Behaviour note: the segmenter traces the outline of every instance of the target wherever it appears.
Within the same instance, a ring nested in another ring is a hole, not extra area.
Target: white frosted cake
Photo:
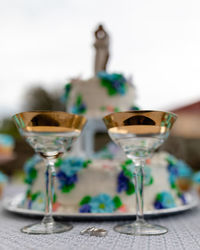
[[[136,211],[135,200],[135,189],[132,180],[132,174],[134,167],[133,163],[129,160],[119,163],[119,161],[106,159],[98,160],[84,160],[82,157],[71,157],[59,159],[56,164],[54,205],[53,206],[54,212],[77,213],[108,213],[112,212],[119,213],[132,213]],[[179,188],[176,181],[183,176],[190,178],[191,172],[190,168],[184,163],[165,152],[161,152],[156,154],[152,159],[147,162],[144,171],[145,175],[144,186],[144,211],[151,211],[155,209],[172,208],[186,203],[184,195]],[[25,164],[26,179],[25,180],[28,185],[26,196],[23,203],[23,207],[35,210],[44,210],[45,198],[45,177],[45,165],[39,156],[35,156]]]
[[[67,110],[72,113],[85,115],[88,118],[101,118],[109,113],[114,112],[129,110],[134,109],[135,94],[135,90],[133,84],[129,81],[121,74],[115,74],[117,73],[110,74],[106,72],[99,72],[96,77],[91,78],[88,80],[73,79],[66,87],[67,106]]]
[[[62,160],[59,158],[55,168],[55,190],[53,210],[56,212],[75,213],[130,213],[135,212],[136,208],[135,203],[135,188],[133,182],[133,170],[134,166],[130,160],[124,159],[119,157],[120,153],[115,151],[110,153],[106,150],[95,154],[94,149],[95,142],[94,137],[99,130],[105,133],[107,132],[101,118],[108,113],[136,109],[134,106],[135,100],[135,90],[130,81],[125,78],[122,74],[110,73],[106,73],[106,65],[108,58],[108,36],[101,26],[95,33],[96,38],[95,47],[96,51],[95,70],[95,76],[87,80],[73,79],[71,83],[66,85],[66,90],[65,94],[67,111],[72,113],[85,115],[88,119],[88,123],[83,132],[83,136],[79,138],[79,142],[73,152],[75,156],[67,157]],[[144,208],[147,211],[156,209],[171,208],[186,203],[184,195],[178,184],[182,179],[186,180],[190,179],[191,171],[187,165],[164,152],[155,155],[152,160],[148,161],[145,167]],[[44,180],[45,168],[44,164],[38,156],[34,156],[25,166],[26,178],[28,189],[24,200],[22,206],[26,208],[37,210],[44,210],[45,198],[44,194],[45,186]]]

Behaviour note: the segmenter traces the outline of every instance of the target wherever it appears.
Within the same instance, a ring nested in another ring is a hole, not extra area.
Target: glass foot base
[[[153,225],[148,223],[144,221],[136,221],[136,222],[129,224],[118,225],[114,227],[114,229],[115,231],[123,234],[136,235],[159,235],[164,234],[168,232],[168,229],[164,227],[157,225]]]
[[[21,232],[29,234],[50,234],[66,232],[72,229],[74,227],[70,224],[66,224],[64,225],[54,221],[53,223],[43,223],[43,222],[30,225],[25,227],[21,229]]]

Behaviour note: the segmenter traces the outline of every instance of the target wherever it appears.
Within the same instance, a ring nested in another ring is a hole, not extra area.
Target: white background
[[[62,88],[70,78],[80,76],[85,79],[93,76],[93,68],[94,50],[92,46],[94,41],[93,33],[99,23],[103,23],[111,38],[111,55],[108,67],[108,72],[122,72],[127,76],[132,76],[137,92],[137,103],[141,108],[156,109],[169,109],[193,102],[200,99],[200,0],[125,0],[121,1],[113,0],[8,0],[0,0],[0,116],[21,111],[23,94],[31,85],[40,83],[48,89]]]

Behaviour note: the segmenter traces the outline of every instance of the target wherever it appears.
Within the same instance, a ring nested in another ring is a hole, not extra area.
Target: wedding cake
[[[121,150],[112,144],[95,154],[94,148],[95,142],[94,138],[96,133],[100,131],[106,133],[106,129],[102,121],[102,117],[107,114],[113,112],[137,109],[135,105],[135,89],[131,82],[120,73],[107,73],[106,66],[109,56],[109,36],[102,26],[100,25],[95,33],[95,76],[87,80],[73,79],[65,88],[65,94],[67,111],[72,113],[85,115],[88,119],[88,123],[84,130],[83,134],[71,155],[58,160],[55,165],[54,182],[55,187],[53,201],[54,201],[53,208],[54,212],[75,213],[108,213],[112,212],[121,213],[132,213],[136,211],[135,200],[135,187],[133,183],[133,170],[134,166],[131,160],[127,160]],[[147,211],[156,209],[171,208],[186,203],[184,194],[178,185],[178,181],[182,178],[181,172],[185,173],[184,178],[189,180],[191,173],[190,168],[184,163],[165,152],[161,152],[156,154],[152,159],[147,161],[144,170],[144,174],[145,178],[144,183],[144,209]],[[22,206],[29,209],[40,210],[44,210],[45,196],[45,185],[44,181],[45,167],[43,162],[40,157],[36,155],[25,164],[25,169],[26,175],[25,182],[29,185]]]

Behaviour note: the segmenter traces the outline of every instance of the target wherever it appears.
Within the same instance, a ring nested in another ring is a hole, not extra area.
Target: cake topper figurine
[[[98,72],[102,71],[106,71],[106,67],[109,57],[109,37],[107,33],[104,29],[102,25],[99,25],[98,29],[95,32],[95,41],[94,46],[96,51],[95,58],[95,76]]]

